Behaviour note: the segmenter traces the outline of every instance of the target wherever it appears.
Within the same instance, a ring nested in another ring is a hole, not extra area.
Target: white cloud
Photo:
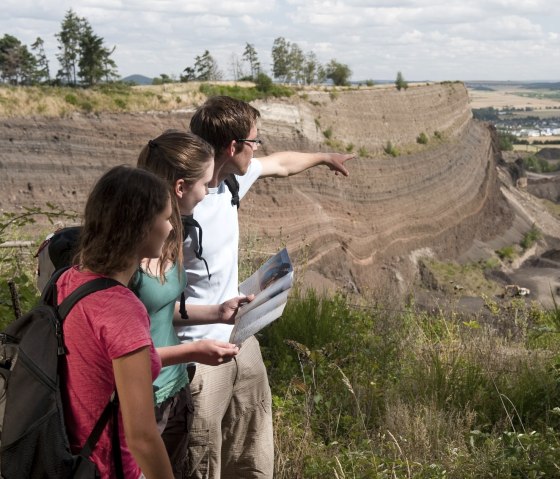
[[[375,78],[393,79],[399,69],[410,79],[465,79],[535,78],[560,80],[560,2],[545,0],[339,0],[192,0],[185,2],[166,0],[3,0],[0,34],[10,33],[29,46],[38,35],[44,39],[53,72],[59,68],[55,59],[57,44],[55,36],[66,11],[71,8],[79,15],[87,18],[95,31],[110,46],[116,45],[114,56],[121,74],[141,73],[154,76],[162,73],[177,74],[207,48],[217,59],[223,72],[227,72],[233,54],[240,58],[247,42],[254,44],[264,68],[270,68],[272,43],[279,35],[297,44],[305,51],[314,51],[322,63],[334,58],[352,67],[354,79]]]

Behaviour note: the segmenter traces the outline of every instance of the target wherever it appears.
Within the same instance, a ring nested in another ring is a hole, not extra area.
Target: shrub
[[[384,148],[384,152],[389,155],[393,157],[395,157],[399,156],[400,153],[398,149],[393,145],[391,141],[388,141]]]
[[[67,93],[64,98],[67,103],[76,106],[78,103],[78,99],[76,95],[72,93]]]
[[[346,148],[345,148],[348,153],[351,153],[354,149],[354,145],[351,143],[350,143],[346,145]]]
[[[501,151],[512,151],[513,149],[513,145],[515,141],[516,137],[515,136],[508,133],[503,132],[499,132],[498,135],[499,147]]]
[[[366,86],[371,87],[375,85],[374,81],[370,79],[369,79],[365,81]]]
[[[335,101],[339,96],[339,92],[335,90],[333,90],[329,92],[329,96],[331,100],[331,101]]]
[[[262,72],[257,75],[257,77],[255,83],[256,87],[255,85],[256,90],[264,93],[268,93],[272,90],[273,86],[273,82],[271,78],[267,75]]]
[[[360,147],[358,151],[358,155],[361,157],[368,157],[369,155],[369,154],[368,150],[364,147]]]
[[[512,261],[516,254],[514,246],[507,246],[495,251],[497,252],[496,253],[501,260],[505,260]]]
[[[560,170],[560,163],[556,165],[552,165],[550,162],[543,158],[539,158],[532,156],[523,159],[523,163],[525,168],[530,171],[538,173],[546,173]]]
[[[417,143],[422,144],[427,144],[429,140],[428,141],[428,136],[423,132],[416,138]]]
[[[36,261],[33,254],[40,242],[34,241],[32,246],[5,248],[0,248],[0,330],[4,329],[15,317],[10,292],[9,284],[12,283],[18,294],[21,312],[25,313],[37,302],[38,292],[35,283]],[[42,209],[37,207],[24,207],[18,213],[8,212],[0,212],[0,245],[6,241],[14,241],[34,239],[28,237],[24,231],[34,230],[37,235],[36,218],[41,217],[48,220],[51,224],[57,219],[75,220],[78,215],[72,212],[67,212],[47,202],[46,207]]]
[[[83,101],[81,102],[80,107],[84,112],[90,113],[94,110],[94,106],[92,102],[83,100],[85,101]]]
[[[434,137],[438,139],[438,140],[442,140],[443,139],[443,135],[441,131],[437,130],[435,131],[434,132]]]
[[[323,131],[324,138],[331,139],[333,134],[332,127],[330,127]]]
[[[542,237],[540,230],[533,224],[530,230],[524,234],[523,238],[520,243],[520,246],[525,250],[529,249],[532,245]]]
[[[118,98],[114,99],[114,102],[117,107],[124,110],[125,109],[126,109],[127,104],[125,100],[121,98]]]

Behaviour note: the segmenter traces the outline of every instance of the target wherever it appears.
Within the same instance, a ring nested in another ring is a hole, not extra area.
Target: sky
[[[399,70],[407,81],[479,80],[494,81],[560,81],[560,2],[553,0],[361,0],[326,1],[316,0],[3,0],[0,15],[0,37],[9,33],[30,47],[38,36],[44,40],[52,74],[58,70],[56,34],[67,11],[72,8],[76,14],[87,19],[96,34],[103,38],[107,47],[116,47],[112,56],[122,77],[138,73],[152,78],[163,73],[178,78],[185,67],[193,65],[195,57],[207,49],[216,60],[225,78],[233,78],[232,64],[241,58],[247,42],[254,46],[264,71],[271,75],[272,65],[271,51],[274,40],[279,37],[296,44],[305,52],[313,51],[323,65],[332,59],[348,65],[352,71],[351,80],[394,80]]]

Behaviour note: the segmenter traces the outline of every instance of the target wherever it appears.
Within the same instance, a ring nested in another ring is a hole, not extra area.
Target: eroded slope
[[[321,277],[332,284],[364,292],[389,279],[404,288],[413,268],[408,253],[428,245],[442,256],[453,257],[467,249],[474,239],[492,237],[508,226],[511,216],[498,187],[495,169],[496,152],[491,132],[486,126],[472,121],[465,87],[456,83],[414,87],[400,92],[392,88],[338,92],[309,92],[306,98],[258,103],[262,113],[261,136],[266,141],[265,152],[293,149],[307,151],[326,150],[324,131],[330,128],[332,140],[343,146],[350,145],[370,156],[352,160],[350,178],[338,177],[321,167],[290,179],[261,179],[242,203],[241,214],[243,246],[266,254],[286,243],[309,278],[321,285]],[[0,208],[7,210],[50,201],[64,207],[80,210],[94,179],[109,166],[122,163],[134,164],[141,145],[167,128],[187,128],[190,112],[85,116],[58,119],[36,118],[2,120],[0,126]],[[382,150],[389,140],[403,153],[395,158],[383,154]],[[416,144],[416,137],[423,132],[431,139],[427,145]]]

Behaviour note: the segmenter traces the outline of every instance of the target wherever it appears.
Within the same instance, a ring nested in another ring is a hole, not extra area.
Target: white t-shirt
[[[187,275],[187,285],[185,292],[188,304],[212,305],[221,303],[239,294],[238,289],[238,264],[239,230],[237,207],[231,204],[232,195],[223,181],[217,188],[211,188],[203,200],[195,207],[193,217],[201,226],[203,232],[202,239],[202,256],[207,262],[211,278],[209,279],[205,264],[202,260],[197,259],[194,252],[198,249],[198,229],[192,228],[184,243],[184,264]],[[233,325],[211,324],[176,328],[176,332],[183,342],[208,338],[228,341]],[[257,159],[253,159],[246,174],[237,178],[239,185],[239,198],[242,199],[252,185],[259,177],[262,171],[262,164]]]

